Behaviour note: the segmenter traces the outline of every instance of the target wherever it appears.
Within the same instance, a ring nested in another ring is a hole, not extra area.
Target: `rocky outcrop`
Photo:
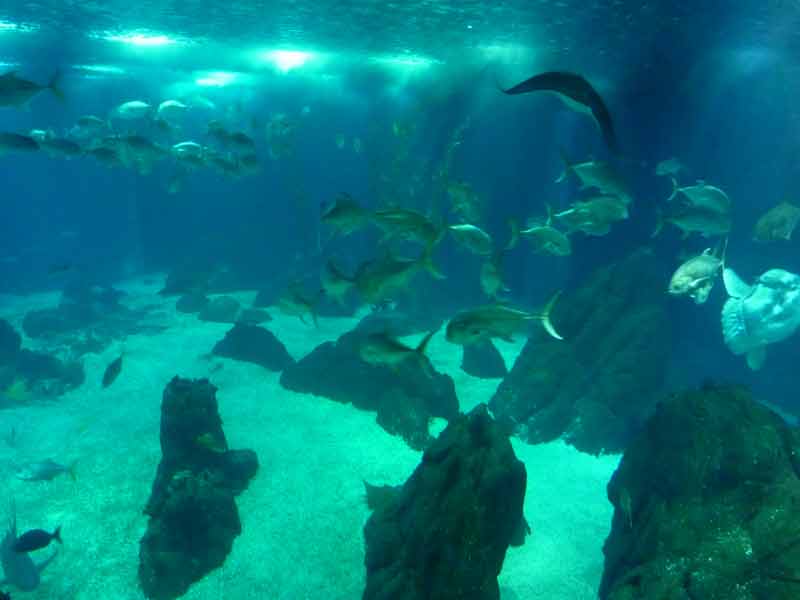
[[[222,323],[234,323],[237,321],[241,308],[239,301],[230,296],[220,296],[211,299],[205,307],[199,312],[199,319],[202,321]]]
[[[254,452],[247,450],[229,450],[218,412],[215,387],[206,380],[187,380],[176,377],[166,387],[162,400],[160,437],[162,456],[145,513],[150,517],[146,531],[140,545],[139,581],[145,596],[157,600],[171,600],[184,594],[192,584],[223,563],[230,551],[234,540],[241,533],[241,525],[234,497],[244,489],[257,470],[258,462]]]
[[[209,303],[209,300],[207,296],[201,293],[188,293],[181,296],[176,303],[176,309],[178,312],[190,314],[195,313],[199,313],[204,310],[205,310]]]
[[[475,344],[464,345],[462,358],[461,369],[468,374],[475,377],[486,379],[504,378],[508,372],[504,359],[496,347],[491,341],[487,339]]]
[[[640,250],[620,262],[596,271],[581,288],[559,300],[552,315],[556,328],[564,337],[563,341],[554,340],[539,330],[533,330],[530,339],[490,402],[490,408],[498,419],[515,429],[522,438],[532,443],[545,442],[561,437],[579,449],[591,453],[616,452],[623,450],[642,425],[663,391],[667,360],[671,351],[671,338],[665,304],[664,282],[656,259],[647,250]]]
[[[759,599],[790,600],[800,596],[800,436],[777,415],[753,400],[745,389],[710,387],[677,395],[662,402],[637,438],[630,445],[608,486],[608,495],[615,508],[612,530],[604,545],[605,567],[599,595],[602,600],[627,600],[638,598],[713,599]]]
[[[3,365],[14,362],[21,348],[21,335],[6,321],[0,318],[0,365]]]
[[[321,396],[343,403],[351,403],[358,408],[377,412],[379,424],[391,433],[400,435],[414,448],[421,449],[429,442],[428,423],[431,417],[452,418],[458,414],[458,403],[453,382],[449,376],[424,367],[422,361],[407,360],[395,369],[384,366],[369,364],[362,360],[358,350],[366,335],[357,330],[345,334],[336,341],[323,343],[306,356],[283,371],[280,382],[282,386],[289,390]]]
[[[225,337],[213,347],[212,354],[233,359],[257,364],[271,371],[281,371],[295,362],[282,343],[277,339],[273,333],[261,327],[239,323],[226,333]]]
[[[498,579],[508,547],[527,526],[522,515],[526,486],[526,469],[516,457],[507,436],[489,415],[485,405],[479,405],[471,413],[455,418],[425,452],[421,463],[404,485],[396,489],[367,486],[368,503],[375,510],[364,527],[367,579],[363,600],[499,600]]]

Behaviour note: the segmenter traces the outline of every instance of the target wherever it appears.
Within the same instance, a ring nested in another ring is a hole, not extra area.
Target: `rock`
[[[64,362],[53,356],[40,352],[23,349],[19,354],[16,363],[16,373],[24,379],[29,390],[39,396],[45,396],[49,397],[58,396],[82,385],[85,379],[85,372],[80,362]]]
[[[171,600],[184,594],[192,584],[223,564],[242,528],[234,496],[244,490],[258,468],[257,458],[251,450],[229,451],[218,412],[215,387],[206,380],[187,380],[176,377],[165,388],[161,410],[161,429],[160,436],[162,455],[145,512],[149,517],[147,529],[140,543],[139,581],[145,596],[157,600]]]
[[[295,362],[282,343],[275,337],[273,333],[259,326],[241,323],[237,323],[232,329],[228,331],[223,339],[214,346],[211,354],[257,364],[271,371],[281,371]]]
[[[463,371],[472,376],[485,379],[502,378],[506,376],[508,372],[504,359],[490,339],[479,343],[464,346],[461,367]]]
[[[392,433],[398,433],[413,447],[421,449],[421,443],[428,440],[427,424],[431,416],[449,420],[458,414],[458,404],[452,379],[447,375],[434,372],[430,377],[421,362],[408,360],[395,370],[366,363],[359,357],[359,346],[364,337],[363,332],[353,331],[345,334],[336,341],[323,343],[302,359],[284,370],[280,380],[282,386],[289,390],[321,396],[343,403],[351,403],[358,408],[377,412],[379,424]]]
[[[618,263],[596,271],[579,290],[562,298],[555,307],[553,317],[556,329],[564,335],[564,341],[554,340],[538,329],[532,330],[530,339],[491,400],[489,406],[497,419],[510,426],[516,426],[519,435],[531,443],[545,442],[561,437],[580,450],[592,453],[617,452],[623,450],[642,425],[662,393],[668,359],[671,352],[671,340],[661,268],[651,252],[639,250]]]
[[[195,293],[187,293],[180,297],[176,303],[176,310],[179,312],[188,314],[199,313],[207,308],[209,301],[208,297],[201,293]]]
[[[262,323],[272,321],[272,316],[267,311],[254,308],[243,309],[239,315],[238,322],[241,323],[256,325]]]
[[[0,365],[3,365],[15,362],[21,348],[22,339],[20,335],[7,321],[0,319]]]
[[[421,463],[407,481],[393,493],[389,490],[367,486],[368,496],[375,509],[364,528],[366,550],[365,563],[367,574],[363,600],[499,600],[498,577],[510,543],[524,523],[522,511],[526,486],[526,471],[523,463],[516,458],[508,438],[489,416],[485,405],[480,405],[468,414],[456,417],[424,453]]]
[[[615,508],[611,532],[604,545],[605,565],[600,591],[601,600],[628,600],[633,598],[720,599],[794,599],[800,592],[800,502],[800,437],[777,414],[754,401],[742,388],[709,386],[704,389],[683,393],[663,401],[626,451],[608,486],[608,496]]]
[[[240,303],[235,298],[228,296],[220,296],[210,300],[207,306],[199,313],[199,319],[202,321],[224,323],[236,323],[240,310]]]

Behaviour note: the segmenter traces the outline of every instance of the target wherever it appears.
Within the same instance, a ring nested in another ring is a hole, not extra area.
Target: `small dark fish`
[[[53,275],[63,273],[71,270],[74,266],[70,263],[66,262],[64,263],[56,263],[52,264],[48,267],[47,271],[49,275]]]
[[[56,540],[60,544],[62,543],[60,532],[60,526],[54,530],[52,534],[42,529],[36,529],[30,530],[19,536],[13,546],[13,551],[19,553],[25,553],[30,552],[44,548],[48,546],[52,540]]]
[[[121,355],[109,364],[104,373],[102,381],[102,387],[106,388],[113,384],[121,372],[123,355]]]
[[[590,112],[599,127],[607,145],[612,152],[618,153],[618,146],[610,113],[601,96],[583,76],[574,73],[553,71],[536,75],[510,88],[501,90],[504,94],[513,95],[537,91],[549,91],[558,94],[567,105],[581,112]]]

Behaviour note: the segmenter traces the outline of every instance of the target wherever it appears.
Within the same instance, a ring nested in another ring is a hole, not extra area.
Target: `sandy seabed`
[[[57,401],[0,411],[0,434],[15,427],[18,440],[14,448],[0,442],[0,524],[5,531],[5,499],[16,501],[19,530],[61,527],[64,543],[37,590],[27,593],[11,590],[15,600],[143,600],[137,577],[139,542],[147,526],[143,512],[160,457],[159,438],[160,405],[164,386],[176,375],[193,378],[208,377],[218,388],[219,409],[230,448],[252,448],[260,458],[260,471],[237,500],[243,529],[224,565],[190,588],[186,600],[358,600],[365,584],[363,526],[369,516],[362,482],[397,485],[408,479],[422,455],[376,425],[374,414],[318,397],[283,390],[278,375],[258,366],[206,355],[231,326],[203,322],[174,310],[175,300],[156,295],[162,281],[150,278],[118,285],[129,294],[123,302],[132,307],[149,307],[148,323],[166,326],[162,332],[129,336],[124,343],[124,367],[119,379],[107,390],[100,387],[103,370],[123,349],[113,344],[102,354],[85,356],[86,383]],[[591,457],[559,441],[533,446],[513,440],[515,453],[525,463],[529,477],[524,512],[534,532],[522,547],[509,549],[500,579],[503,600],[595,599],[603,567],[602,545],[609,531],[612,511],[604,490],[620,456]],[[427,350],[435,368],[453,376],[462,410],[466,411],[490,398],[498,382],[473,378],[460,371],[461,351],[438,334]],[[326,340],[332,340],[355,325],[357,319],[321,319],[318,330],[272,310],[274,321],[266,324],[298,359]],[[17,465],[50,458],[66,464],[76,461],[76,481],[64,475],[49,482],[25,482],[13,477]],[[21,319],[29,309],[56,305],[58,294],[43,294],[32,297],[0,297],[0,315],[21,331]],[[501,343],[500,349],[510,366],[523,345]],[[53,549],[40,550],[34,559],[43,561]],[[36,349],[37,343],[26,338],[22,345]],[[255,294],[240,294],[248,303]]]

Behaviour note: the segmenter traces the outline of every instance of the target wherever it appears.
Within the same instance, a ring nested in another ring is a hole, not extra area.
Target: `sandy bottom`
[[[279,375],[245,363],[205,356],[230,326],[206,323],[174,311],[174,302],[155,295],[162,281],[144,280],[124,284],[130,306],[156,305],[147,320],[169,327],[162,333],[132,336],[126,339],[124,369],[115,384],[105,391],[99,384],[106,365],[118,355],[120,346],[85,358],[86,384],[54,403],[38,403],[0,412],[0,435],[16,427],[18,440],[14,448],[0,441],[0,526],[7,499],[16,499],[19,529],[61,527],[64,543],[56,559],[44,573],[40,587],[31,593],[14,592],[14,598],[50,600],[137,600],[143,598],[137,579],[139,542],[147,525],[142,513],[160,456],[159,420],[162,391],[172,376],[208,377],[219,389],[217,396],[230,447],[252,449],[259,455],[261,470],[238,500],[243,529],[224,565],[190,588],[185,599],[358,600],[365,582],[362,528],[369,514],[364,501],[363,479],[375,484],[401,484],[418,464],[421,455],[378,427],[373,414],[317,397],[285,391],[278,383]],[[516,454],[526,465],[529,479],[524,512],[534,531],[523,547],[510,549],[500,578],[503,600],[595,599],[603,565],[602,544],[609,531],[612,509],[605,496],[605,485],[618,464],[619,456],[590,457],[560,442],[533,446],[513,441]],[[355,319],[321,319],[319,330],[272,311],[275,320],[267,325],[298,359],[320,343],[336,337],[353,326]],[[428,350],[436,368],[453,376],[463,411],[489,399],[498,382],[475,379],[459,370],[460,350],[436,335]],[[48,482],[24,482],[13,477],[16,465],[50,458],[66,464],[77,460],[77,480],[64,476]],[[58,296],[44,294],[33,297],[0,297],[0,315],[18,328],[27,310],[56,304]],[[522,342],[500,347],[510,366]],[[42,560],[53,550],[44,549],[35,558]]]

